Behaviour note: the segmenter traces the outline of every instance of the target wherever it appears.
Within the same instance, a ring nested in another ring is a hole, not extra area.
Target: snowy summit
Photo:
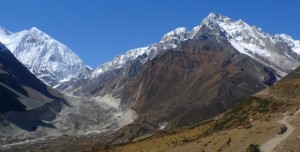
[[[34,74],[40,79],[47,84],[51,86],[55,86],[65,81],[67,81],[79,74],[82,73],[89,75],[91,69],[85,65],[81,59],[71,50],[68,47],[54,39],[45,33],[34,27],[28,30],[24,30],[19,32],[13,33],[1,27],[0,30],[0,41],[7,46],[8,49],[14,54],[17,59],[21,62]]]

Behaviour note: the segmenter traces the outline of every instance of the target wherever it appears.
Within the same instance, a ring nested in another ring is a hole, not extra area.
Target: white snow
[[[154,58],[160,53],[164,50],[171,49],[175,48],[179,43],[186,40],[188,35],[188,31],[185,27],[181,27],[169,32],[163,36],[162,40],[158,43],[155,43],[148,46],[129,50],[124,54],[116,56],[112,61],[108,62],[105,63],[97,67],[93,73],[91,75],[91,79],[94,79],[106,72],[121,68],[129,62],[134,60],[141,56],[145,55],[146,56],[142,58],[141,63],[144,64],[149,58],[150,60]]]
[[[53,86],[60,84],[61,82],[68,81],[79,73],[84,73],[89,74],[86,69],[89,69],[77,55],[65,45],[52,38],[48,35],[35,27],[28,30],[24,30],[20,32],[14,33],[8,31],[3,28],[0,28],[0,41],[15,55],[17,59],[25,65],[30,71],[47,84]],[[50,77],[53,80],[49,80]]]
[[[294,45],[296,45],[292,48],[293,50],[293,51],[300,55],[300,41],[298,40],[296,41],[295,41]]]
[[[245,49],[245,47],[240,44],[233,39],[229,40],[229,41],[240,53],[245,54],[252,57],[254,56],[252,54],[247,52]]]
[[[287,43],[291,48],[291,49],[299,55],[300,55],[300,42],[299,40],[295,40],[291,37],[289,35],[283,34],[276,34],[274,37],[275,41],[278,41]]]
[[[179,28],[174,29],[176,30],[171,31],[164,35],[161,41],[160,42],[160,43],[164,43],[168,42],[169,43],[173,43],[171,42],[175,40],[179,41],[183,41],[186,40],[188,31],[185,27],[181,27]]]
[[[158,129],[160,130],[164,130],[169,123],[167,122],[162,122],[159,124],[159,128]]]
[[[283,55],[276,50],[277,46],[275,45],[279,42],[283,42],[287,44],[296,54],[300,55],[300,45],[299,41],[295,41],[289,36],[285,34],[278,34],[273,37],[269,34],[264,32],[259,28],[255,26],[251,26],[241,20],[235,21],[225,16],[218,14],[211,13],[208,17],[204,19],[200,26],[195,27],[190,33],[190,38],[194,38],[196,34],[201,28],[203,24],[204,24],[211,28],[217,28],[221,31],[225,32],[226,38],[240,53],[245,54],[258,61],[275,69],[278,73],[282,73],[285,69],[283,76],[300,65],[299,56],[292,56],[286,53]],[[280,48],[277,49],[280,51],[287,51]]]

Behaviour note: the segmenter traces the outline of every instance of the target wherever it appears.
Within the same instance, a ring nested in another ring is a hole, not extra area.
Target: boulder
[[[285,124],[283,124],[279,127],[278,134],[279,135],[284,134],[287,130],[288,129]]]

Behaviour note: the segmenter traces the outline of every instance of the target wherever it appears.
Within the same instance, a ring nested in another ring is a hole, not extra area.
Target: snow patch
[[[159,130],[164,130],[169,123],[167,122],[163,122],[159,124]]]

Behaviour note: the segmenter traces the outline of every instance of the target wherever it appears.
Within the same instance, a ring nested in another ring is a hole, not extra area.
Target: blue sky
[[[0,25],[13,32],[28,29],[34,26],[47,33],[54,38],[65,44],[80,56],[86,64],[94,68],[104,62],[111,60],[115,56],[123,53],[129,49],[145,46],[152,43],[159,42],[164,34],[178,27],[185,27],[189,30],[196,26],[211,12],[219,13],[235,19],[242,19],[251,25],[255,25],[261,28],[270,34],[283,33],[290,35],[295,39],[300,39],[300,2],[296,0],[201,0],[0,0]]]

